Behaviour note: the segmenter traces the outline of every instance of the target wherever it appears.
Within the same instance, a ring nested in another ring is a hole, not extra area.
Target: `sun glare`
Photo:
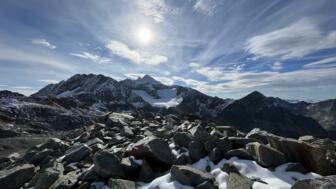
[[[144,44],[148,44],[151,40],[152,38],[152,34],[150,30],[146,28],[141,28],[138,32],[138,38],[140,42]]]

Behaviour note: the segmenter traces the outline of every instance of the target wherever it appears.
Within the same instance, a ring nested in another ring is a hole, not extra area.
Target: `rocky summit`
[[[178,86],[166,86],[149,76],[133,80],[128,79],[120,81],[101,75],[74,75],[68,80],[47,86],[35,94],[29,97],[8,91],[0,92],[0,189],[140,189],[164,189],[168,188],[185,189],[327,189],[335,188],[336,162],[336,144],[334,140],[333,111],[328,111],[330,101],[319,104],[303,103],[294,104],[277,98],[267,97],[258,92],[254,92],[241,99],[235,100],[212,97],[189,88]],[[321,106],[328,119],[320,120],[321,115],[312,112],[318,111]]]

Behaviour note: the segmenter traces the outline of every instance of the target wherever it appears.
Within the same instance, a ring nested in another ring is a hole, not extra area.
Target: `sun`
[[[148,28],[142,27],[144,28],[140,28],[138,31],[138,39],[141,43],[146,44],[150,43],[152,39],[152,33]]]

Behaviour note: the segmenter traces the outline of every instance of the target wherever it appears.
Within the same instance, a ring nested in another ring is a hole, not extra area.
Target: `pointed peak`
[[[156,80],[152,77],[149,75],[145,75],[141,78],[139,77],[136,81],[143,83],[147,83],[148,85],[148,83],[153,84],[161,84],[160,82]]]
[[[263,99],[267,97],[265,96],[261,93],[257,91],[253,91],[253,92],[244,97],[244,98],[255,99]]]

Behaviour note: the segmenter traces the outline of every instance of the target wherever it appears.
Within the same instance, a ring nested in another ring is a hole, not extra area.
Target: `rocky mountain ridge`
[[[148,75],[134,80],[129,79],[118,81],[104,75],[86,74],[77,74],[67,80],[48,85],[29,97],[25,97],[8,91],[0,92],[0,118],[3,122],[18,125],[28,123],[29,128],[52,130],[64,130],[76,128],[86,125],[90,125],[96,117],[110,111],[117,112],[131,112],[142,111],[162,115],[174,114],[180,116],[191,115],[202,120],[219,125],[232,125],[246,132],[256,127],[284,136],[297,137],[308,134],[318,136],[335,136],[335,100],[326,101],[315,103],[300,102],[296,103],[290,103],[279,98],[267,97],[258,92],[254,92],[241,99],[235,100],[212,97],[190,88],[179,86],[166,86]]]

